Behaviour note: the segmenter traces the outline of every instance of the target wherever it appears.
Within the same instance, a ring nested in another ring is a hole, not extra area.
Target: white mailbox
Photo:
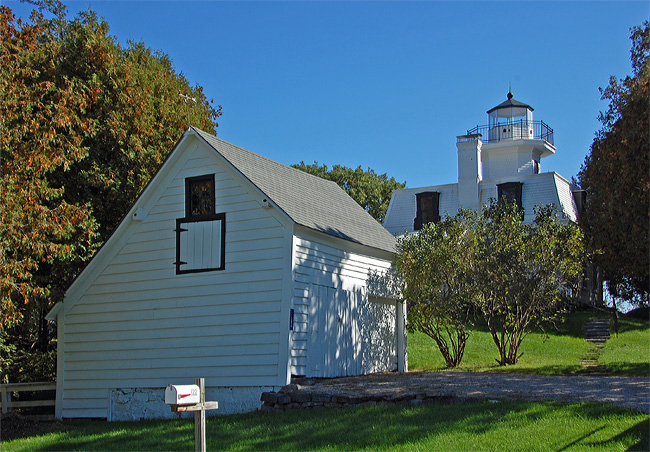
[[[200,403],[200,390],[198,385],[174,385],[170,384],[165,390],[165,403],[171,405],[195,405]]]

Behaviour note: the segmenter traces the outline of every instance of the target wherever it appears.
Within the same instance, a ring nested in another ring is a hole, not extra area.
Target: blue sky
[[[369,167],[414,187],[455,182],[457,178],[456,136],[487,122],[487,110],[505,100],[510,84],[515,98],[534,107],[534,120],[542,120],[554,129],[556,154],[542,161],[542,171],[556,171],[569,179],[578,172],[599,125],[596,115],[608,105],[600,99],[598,88],[606,86],[611,75],[621,78],[631,73],[629,28],[642,23],[650,14],[648,1],[573,2],[462,2],[440,1],[406,2],[268,2],[68,1],[69,17],[90,6],[109,22],[110,32],[121,44],[133,39],[166,53],[191,83],[203,86],[207,96],[224,107],[217,136],[287,165],[301,161]],[[1,0],[25,18],[30,6],[13,1]]]

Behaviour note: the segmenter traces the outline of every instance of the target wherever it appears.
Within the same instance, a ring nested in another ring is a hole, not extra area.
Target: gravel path
[[[459,397],[536,400],[556,400],[570,402],[589,402],[611,403],[650,414],[650,378],[644,377],[600,376],[549,376],[480,372],[410,372],[377,374],[358,377],[349,377],[330,379],[316,379],[298,380],[292,390],[297,392],[314,394],[318,393],[357,396],[370,396],[385,395],[397,397],[404,394],[423,393],[430,395],[451,395]]]

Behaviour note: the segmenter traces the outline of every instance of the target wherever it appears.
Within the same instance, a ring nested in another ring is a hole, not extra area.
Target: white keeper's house
[[[67,291],[63,302],[55,306],[47,317],[57,322],[58,340],[56,417],[60,418],[104,418],[110,420],[172,417],[171,409],[164,404],[164,388],[169,384],[191,384],[196,377],[206,378],[206,400],[219,401],[219,414],[259,409],[261,392],[280,389],[294,376],[335,377],[407,369],[404,304],[377,282],[391,267],[395,251],[395,238],[334,183],[281,164],[241,148],[192,127],[182,137],[116,230]]]
[[[585,192],[577,189],[563,176],[555,172],[542,172],[542,160],[556,153],[552,128],[542,121],[533,120],[533,110],[531,106],[514,99],[510,91],[505,101],[487,111],[489,124],[475,127],[457,138],[458,183],[397,190],[393,193],[383,226],[396,236],[417,231],[426,223],[439,221],[443,215],[455,215],[461,207],[479,210],[492,199],[508,198],[515,201],[524,214],[524,222],[532,222],[535,216],[534,209],[535,205],[554,205],[560,221],[578,223],[578,214],[584,203]],[[581,301],[588,304],[602,304],[602,294],[600,276],[588,265],[581,295]]]

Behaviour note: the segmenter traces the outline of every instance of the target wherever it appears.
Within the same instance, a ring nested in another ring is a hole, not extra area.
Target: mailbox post
[[[172,412],[179,412],[194,411],[195,433],[195,452],[206,452],[205,423],[205,411],[211,409],[218,409],[218,402],[205,402],[205,378],[195,378],[195,385],[169,385],[165,391],[165,403],[170,405]]]

